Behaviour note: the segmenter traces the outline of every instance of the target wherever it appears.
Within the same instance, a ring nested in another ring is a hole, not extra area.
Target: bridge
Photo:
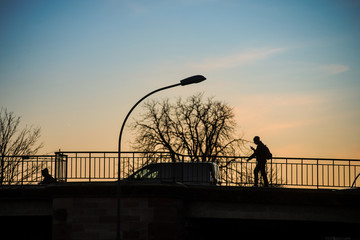
[[[188,186],[178,182],[159,184],[121,183],[121,239],[227,239],[231,238],[256,239],[270,238],[283,239],[359,239],[360,213],[360,193],[355,180],[359,170],[359,160],[330,159],[274,158],[268,165],[268,173],[271,184],[269,188],[253,188],[251,175],[254,163],[247,163],[243,157],[225,157],[219,161],[222,182],[221,186]],[[3,234],[11,235],[13,239],[116,239],[116,199],[117,195],[116,170],[116,152],[61,152],[51,156],[33,156],[19,157],[19,170],[25,170],[13,183],[0,186],[0,222]],[[149,153],[123,153],[122,166],[122,179],[149,162],[169,161],[167,153]],[[39,169],[47,167],[59,183],[51,185],[36,185],[41,178],[39,173],[26,170],[38,166]],[[181,156],[180,160],[188,162],[187,156]]]

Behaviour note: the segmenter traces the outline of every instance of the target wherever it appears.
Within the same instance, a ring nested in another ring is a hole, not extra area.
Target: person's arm
[[[254,152],[247,160],[247,162],[254,158],[256,155]]]
[[[255,150],[252,146],[251,148],[254,152],[247,160],[247,162],[254,158],[256,155],[256,148]]]

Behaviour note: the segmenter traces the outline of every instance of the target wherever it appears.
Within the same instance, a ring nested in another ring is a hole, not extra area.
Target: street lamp
[[[207,79],[204,76],[200,75],[196,75],[184,79],[180,81],[180,83],[175,84],[164,87],[153,91],[146,95],[137,102],[130,110],[126,116],[124,120],[120,131],[118,143],[118,177],[117,198],[117,240],[120,240],[120,193],[121,189],[120,184],[121,166],[120,162],[121,156],[121,143],[122,135],[124,128],[126,122],[128,118],[137,105],[143,101],[144,99],[157,92],[171,88],[179,86],[183,86],[187,85],[201,82]]]

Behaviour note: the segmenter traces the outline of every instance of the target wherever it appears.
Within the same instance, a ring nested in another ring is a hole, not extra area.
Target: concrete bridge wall
[[[324,190],[311,190],[272,188],[203,187],[189,187],[182,185],[123,185],[122,190],[121,207],[121,228],[123,239],[217,239],[238,236],[245,239],[249,237],[253,239],[268,237],[290,239],[309,239],[309,234],[316,239],[323,239],[327,237],[344,237],[356,239],[360,236],[358,229],[360,225],[360,192],[356,190],[344,190],[340,191]],[[30,236],[39,239],[115,239],[116,233],[116,183],[76,183],[70,184],[47,186],[20,186],[0,187],[0,223],[5,232],[10,233],[17,239],[25,239]],[[289,232],[295,233],[289,237]]]

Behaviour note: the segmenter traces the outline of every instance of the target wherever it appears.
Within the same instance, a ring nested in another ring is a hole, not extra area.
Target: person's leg
[[[265,164],[261,164],[260,171],[262,175],[264,182],[264,186],[267,187],[269,186],[268,178],[267,177]]]
[[[260,169],[259,168],[259,164],[257,164],[254,170],[254,186],[258,186],[258,173]]]

